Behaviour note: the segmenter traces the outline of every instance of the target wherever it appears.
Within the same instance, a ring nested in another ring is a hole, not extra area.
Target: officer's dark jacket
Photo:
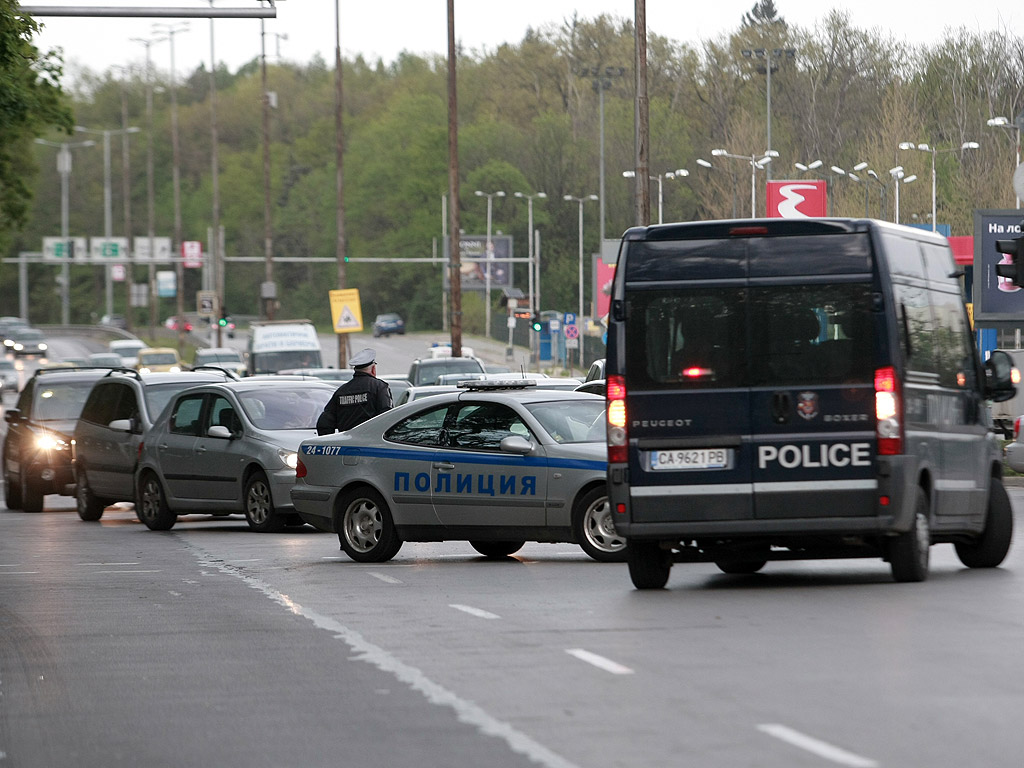
[[[345,431],[391,408],[392,400],[390,389],[386,382],[365,371],[356,370],[352,379],[340,387],[331,397],[317,421],[316,427],[318,435],[332,434],[336,431]]]

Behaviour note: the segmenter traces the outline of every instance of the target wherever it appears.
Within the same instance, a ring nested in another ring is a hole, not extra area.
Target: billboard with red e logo
[[[777,181],[767,181],[767,195],[766,216],[772,218],[798,218],[827,216],[827,180],[793,181],[795,180]]]

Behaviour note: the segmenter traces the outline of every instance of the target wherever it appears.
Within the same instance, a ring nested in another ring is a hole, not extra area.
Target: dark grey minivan
[[[977,355],[950,248],[940,235],[872,220],[772,219],[689,223],[630,229],[622,241],[611,301],[607,354],[609,494],[617,530],[626,540],[631,581],[641,590],[665,586],[673,561],[712,561],[725,573],[754,573],[771,560],[878,556],[888,561],[896,581],[922,581],[928,574],[930,544],[950,541],[967,567],[995,567],[1003,561],[1012,537],[1012,510],[1002,483],[1001,451],[989,423],[985,400],[999,401],[1014,396],[1012,359],[997,351],[983,366]]]

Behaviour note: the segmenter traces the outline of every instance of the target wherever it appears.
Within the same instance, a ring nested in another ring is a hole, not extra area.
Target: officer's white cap
[[[375,350],[371,348],[366,348],[351,356],[349,363],[354,368],[358,368],[368,366],[374,363],[376,355]]]

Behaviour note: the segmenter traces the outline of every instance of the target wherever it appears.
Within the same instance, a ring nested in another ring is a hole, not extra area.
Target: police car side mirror
[[[233,436],[231,432],[227,427],[219,425],[210,426],[207,432],[207,436],[216,438],[231,439]]]
[[[501,451],[511,453],[522,455],[526,455],[533,451],[534,447],[533,443],[520,435],[512,435],[502,439],[499,445]]]
[[[985,391],[984,396],[994,402],[1002,402],[1013,398],[1016,393],[1016,385],[1020,383],[1020,372],[1014,365],[1012,357],[1004,351],[996,350],[991,353],[989,358],[985,363]]]

